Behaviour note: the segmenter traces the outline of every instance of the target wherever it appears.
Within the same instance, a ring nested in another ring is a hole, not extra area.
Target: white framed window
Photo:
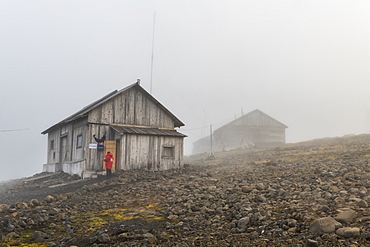
[[[51,140],[50,143],[50,150],[54,150],[54,140]]]

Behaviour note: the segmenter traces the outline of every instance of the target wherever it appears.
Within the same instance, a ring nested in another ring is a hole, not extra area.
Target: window
[[[78,135],[77,138],[77,148],[81,148],[82,146],[82,135]]]
[[[173,158],[175,157],[175,153],[174,146],[163,146],[163,148],[162,157]]]
[[[50,145],[50,150],[54,150],[54,140],[51,140]]]

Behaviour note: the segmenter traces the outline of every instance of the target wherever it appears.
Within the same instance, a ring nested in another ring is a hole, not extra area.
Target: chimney
[[[136,83],[139,85],[140,85],[140,79],[138,78]]]

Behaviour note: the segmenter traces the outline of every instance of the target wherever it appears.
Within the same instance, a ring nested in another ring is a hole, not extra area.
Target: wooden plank
[[[167,130],[174,130],[174,128],[158,127],[147,126],[139,125],[123,124],[118,124],[114,123],[116,124],[109,124],[113,126],[127,127],[142,128],[158,129]]]

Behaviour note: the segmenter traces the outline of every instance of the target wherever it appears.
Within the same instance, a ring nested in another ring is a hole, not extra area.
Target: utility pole
[[[215,156],[213,152],[213,136],[212,125],[210,125],[210,153],[208,157],[208,159],[215,159]]]

